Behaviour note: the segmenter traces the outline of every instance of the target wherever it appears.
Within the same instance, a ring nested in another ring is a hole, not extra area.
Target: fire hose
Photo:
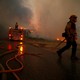
[[[62,44],[66,39],[65,39],[59,43],[55,48],[56,48]]]
[[[0,71],[0,73],[7,73],[12,72],[14,76],[15,76],[17,80],[21,80],[20,79],[16,74],[15,72],[17,72],[23,69],[23,67],[24,67],[22,62],[17,59],[17,57],[22,56],[24,54],[18,55],[20,54],[16,55],[8,60],[7,59],[6,64],[9,70],[4,70]],[[13,69],[13,70],[9,67],[8,62],[9,64],[9,61],[13,60],[14,59],[18,62],[20,63],[21,67],[17,68],[18,69]],[[7,54],[9,53],[4,53],[4,55]],[[2,55],[0,55],[0,56],[4,56]]]

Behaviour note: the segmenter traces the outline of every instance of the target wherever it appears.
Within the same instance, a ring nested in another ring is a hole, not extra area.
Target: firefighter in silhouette
[[[18,23],[16,21],[15,28],[17,31],[18,29]]]
[[[57,53],[60,59],[61,57],[62,59],[62,53],[66,50],[70,48],[72,45],[72,49],[71,60],[78,60],[78,57],[76,55],[76,51],[77,47],[76,38],[77,34],[76,29],[76,24],[75,24],[77,20],[77,16],[75,15],[71,15],[69,19],[70,19],[65,28],[65,33],[66,45],[62,48],[57,51]]]

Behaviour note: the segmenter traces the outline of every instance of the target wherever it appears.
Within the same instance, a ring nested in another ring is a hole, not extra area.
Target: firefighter
[[[66,41],[66,45],[62,48],[57,51],[57,53],[60,59],[61,57],[62,59],[62,53],[66,50],[70,48],[72,45],[72,49],[71,60],[78,60],[78,57],[76,55],[77,46],[76,39],[77,35],[76,28],[76,24],[75,24],[77,21],[77,16],[75,15],[71,15],[69,19],[70,19],[65,28],[65,33],[66,33],[65,37]]]
[[[16,21],[15,28],[17,31],[18,29],[18,23]]]

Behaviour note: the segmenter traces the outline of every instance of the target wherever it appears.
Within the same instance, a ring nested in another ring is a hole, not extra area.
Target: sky
[[[0,32],[0,38],[5,37],[9,36],[8,35],[8,31],[9,27],[10,26],[14,28],[15,23],[18,22],[20,26],[27,26],[28,25],[30,20],[32,16],[32,12],[29,8],[25,7],[22,5],[23,1],[21,0],[0,0],[0,30],[1,34]]]
[[[64,29],[66,25],[69,20],[69,17],[73,14],[77,15],[78,17],[76,25],[77,25],[78,38],[79,38],[80,32],[80,0],[5,0],[7,1],[3,0],[0,0],[0,14],[1,12],[0,19],[1,17],[0,22],[0,27],[2,27],[2,29],[7,31],[8,30],[8,26],[10,25],[14,27],[15,23],[18,22],[19,24],[20,25],[25,27],[26,28],[34,29],[34,30],[33,34],[38,37],[40,37],[48,39],[53,39],[51,40],[58,38],[56,37],[61,37],[62,32],[64,32]],[[4,34],[5,34],[0,28],[1,33]]]

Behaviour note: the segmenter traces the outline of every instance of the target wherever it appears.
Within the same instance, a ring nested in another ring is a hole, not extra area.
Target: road
[[[3,80],[80,80],[80,61],[71,61],[70,59],[70,55],[71,49],[67,50],[63,56],[62,60],[59,60],[59,59],[56,53],[55,49],[52,51],[49,50],[44,48],[45,47],[39,46],[35,46],[35,45],[31,43],[27,40],[22,43],[18,42],[11,41],[13,42],[7,41],[2,41],[1,43],[0,56],[1,54],[0,59],[0,63],[3,67],[4,68],[4,72],[0,72],[1,76],[3,75]],[[77,53],[79,57],[80,56],[79,52],[80,52],[79,46],[78,44],[78,49]],[[24,52],[20,52],[19,49],[22,46],[24,50],[22,51]],[[22,69],[17,71],[15,69],[21,68],[22,67]],[[17,58],[15,55],[18,55]],[[17,62],[16,57],[18,60]],[[8,65],[8,66],[6,65],[7,63]],[[8,67],[9,65],[10,69]],[[23,67],[21,66],[23,65]],[[7,70],[9,71],[6,71]],[[16,71],[13,71],[14,70]]]

